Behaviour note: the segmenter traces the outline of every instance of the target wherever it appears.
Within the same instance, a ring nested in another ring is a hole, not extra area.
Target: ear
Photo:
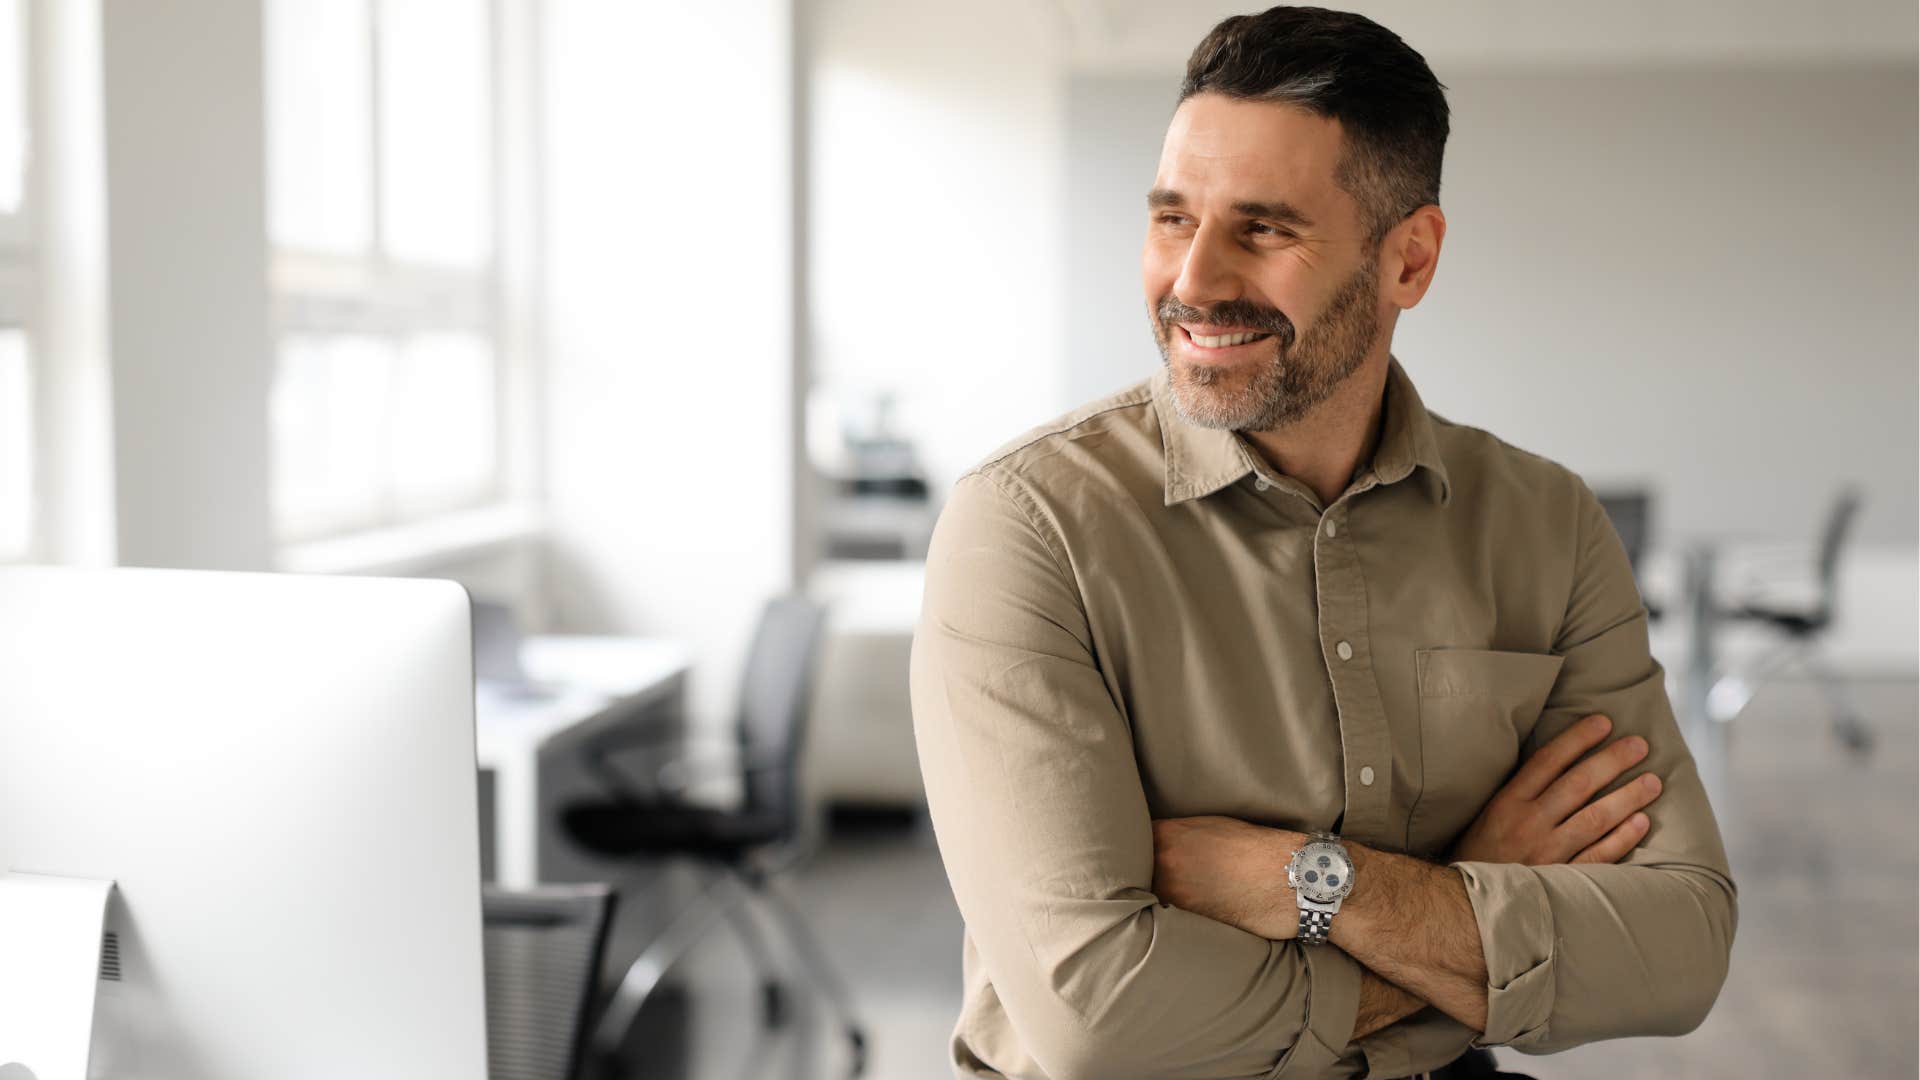
[[[1382,241],[1381,264],[1383,275],[1382,298],[1402,310],[1416,306],[1429,287],[1436,269],[1446,229],[1446,220],[1438,205],[1429,204],[1418,208],[1396,225]]]

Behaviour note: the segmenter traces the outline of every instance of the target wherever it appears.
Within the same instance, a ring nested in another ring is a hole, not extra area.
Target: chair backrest
[[[1863,502],[1863,497],[1858,489],[1847,487],[1837,495],[1824,525],[1817,550],[1816,571],[1820,588],[1820,611],[1829,617],[1835,609],[1837,594],[1837,572],[1840,556]]]
[[[1608,491],[1596,491],[1596,497],[1621,540],[1632,567],[1638,572],[1650,537],[1652,494],[1644,489],[1619,489]]]
[[[574,1080],[578,1076],[605,939],[615,903],[615,891],[606,885],[560,885],[513,891],[487,884],[482,891],[483,939],[490,1080]]]
[[[773,598],[762,611],[746,661],[740,697],[739,736],[743,751],[756,760],[771,762],[772,767],[750,770],[746,776],[746,805],[752,811],[783,816],[789,836],[800,824],[800,774],[809,707],[824,628],[825,608],[804,596],[790,595]]]

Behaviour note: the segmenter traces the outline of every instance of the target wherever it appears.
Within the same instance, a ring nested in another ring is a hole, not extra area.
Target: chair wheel
[[[867,1062],[867,1046],[864,1034],[859,1028],[848,1028],[847,1033],[851,1048],[851,1060],[848,1075],[854,1077],[864,1074]]]
[[[769,1028],[778,1028],[785,1023],[788,1013],[787,1003],[784,985],[770,981],[762,984],[762,1007],[765,1026]]]
[[[1856,756],[1864,757],[1872,750],[1874,738],[1871,732],[1859,718],[1848,716],[1837,721],[1835,726],[1837,735],[1845,749]]]

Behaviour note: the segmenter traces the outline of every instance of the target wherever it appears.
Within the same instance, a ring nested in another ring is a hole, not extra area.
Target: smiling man
[[[1442,88],[1417,52],[1369,19],[1306,7],[1225,20],[1193,52],[1149,193],[1142,270],[1149,321],[1166,363],[1155,377],[1022,436],[958,481],[934,537],[912,671],[915,726],[934,827],[964,921],[965,1004],[950,1047],[959,1077],[1376,1077],[1485,1075],[1488,1045],[1541,1054],[1609,1037],[1684,1033],[1701,1023],[1725,980],[1736,897],[1715,821],[1648,650],[1645,614],[1623,549],[1590,490],[1565,468],[1429,413],[1389,347],[1399,314],[1420,302],[1435,275],[1447,227],[1437,199],[1449,115]]]

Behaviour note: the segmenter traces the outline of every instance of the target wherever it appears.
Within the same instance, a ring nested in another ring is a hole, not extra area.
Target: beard
[[[1153,333],[1170,374],[1173,402],[1182,419],[1199,427],[1240,431],[1272,431],[1298,421],[1326,399],[1361,367],[1378,334],[1376,260],[1370,258],[1333,296],[1325,311],[1303,335],[1297,335],[1294,323],[1278,309],[1239,298],[1203,309],[1187,306],[1167,294],[1154,307]],[[1248,328],[1271,334],[1272,354],[1251,364],[1213,366],[1174,362],[1171,340],[1177,322]]]

